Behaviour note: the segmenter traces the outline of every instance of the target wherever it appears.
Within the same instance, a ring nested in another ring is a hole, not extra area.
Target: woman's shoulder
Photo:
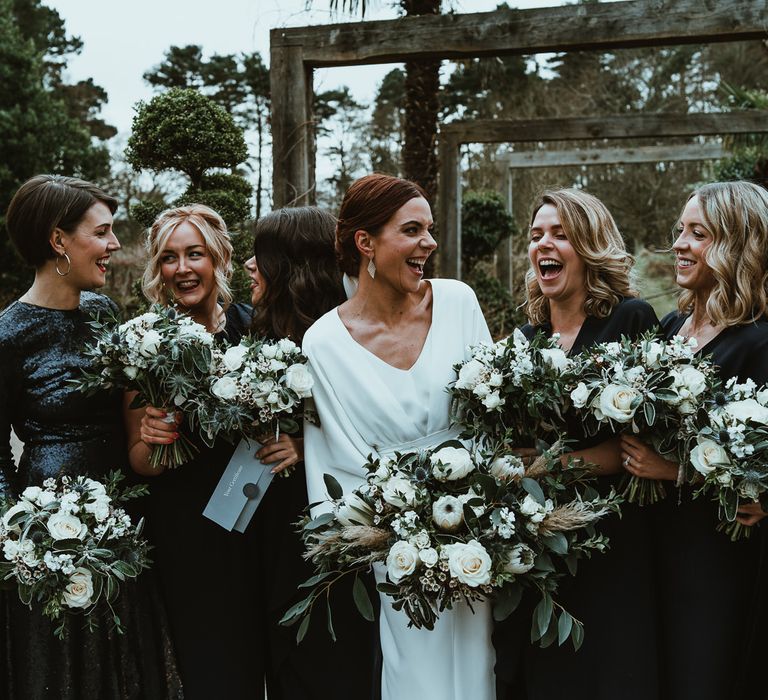
[[[327,343],[331,342],[338,337],[339,325],[338,307],[335,307],[328,311],[313,323],[304,335],[302,343],[302,348],[305,354],[313,352]]]
[[[116,316],[119,311],[118,305],[110,298],[104,295],[94,292],[85,291],[81,293],[80,306],[81,310],[91,315],[98,315],[106,312]]]
[[[225,312],[226,322],[224,332],[228,341],[232,343],[239,342],[240,338],[249,332],[253,314],[253,310],[252,306],[246,303],[233,303],[228,306]]]
[[[768,346],[768,317],[763,317],[752,322],[735,326],[733,332],[733,336],[737,337],[740,342],[744,343],[757,350]]]
[[[617,316],[632,317],[637,317],[651,319],[654,323],[658,323],[658,319],[652,305],[644,299],[637,297],[623,297],[613,310],[613,314]]]
[[[26,318],[24,305],[17,301],[13,301],[4,309],[0,313],[0,347],[6,347],[10,344],[14,343],[24,325]]]
[[[659,323],[663,333],[668,336],[671,333],[672,329],[676,329],[680,327],[686,315],[678,310],[673,310],[663,316]]]
[[[463,299],[476,301],[476,296],[474,290],[467,284],[459,280],[447,278],[436,278],[429,280],[433,290],[442,296],[457,300]]]

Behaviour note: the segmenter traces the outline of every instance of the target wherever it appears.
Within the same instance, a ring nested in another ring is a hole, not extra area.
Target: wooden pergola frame
[[[443,236],[441,240],[441,274],[461,279],[461,199],[460,148],[465,143],[498,143],[628,139],[648,137],[681,137],[768,132],[768,112],[755,110],[739,112],[714,113],[627,115],[600,117],[516,120],[481,120],[453,122],[442,126],[440,132],[439,213],[438,220]],[[509,250],[501,255],[500,276],[509,284]],[[667,146],[667,160],[681,160],[678,156],[692,148],[686,145],[684,152]],[[713,153],[702,146],[701,160],[713,157]],[[541,167],[549,164],[542,162]]]
[[[562,6],[525,10],[504,9],[485,13],[433,15],[401,18],[395,20],[274,29],[270,33],[273,160],[273,200],[276,207],[307,204],[315,201],[315,153],[313,111],[313,74],[314,68],[401,62],[420,59],[463,59],[486,56],[626,48],[757,39],[765,37],[768,0],[631,0],[622,2]],[[443,264],[443,275],[461,271],[452,264]],[[442,231],[446,231],[447,220],[442,222]]]

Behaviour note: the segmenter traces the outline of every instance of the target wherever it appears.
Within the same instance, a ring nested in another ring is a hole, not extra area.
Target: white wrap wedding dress
[[[449,426],[450,397],[445,388],[455,377],[452,365],[468,359],[468,346],[481,341],[491,341],[488,329],[473,291],[463,283],[453,280],[432,279],[432,324],[419,357],[411,368],[403,371],[388,364],[353,340],[334,308],[317,321],[305,335],[303,347],[316,381],[313,392],[321,427],[305,424],[305,460],[309,503],[328,499],[322,474],[331,473],[347,493],[364,482],[364,466],[370,454],[386,455],[411,448],[427,449],[457,435]],[[490,604],[473,604],[474,613],[463,603],[441,613],[433,631],[408,628],[405,613],[393,610],[390,598],[382,594],[379,626],[383,659],[381,700],[491,700],[495,699],[494,660]],[[384,578],[383,567],[376,572],[378,581]]]

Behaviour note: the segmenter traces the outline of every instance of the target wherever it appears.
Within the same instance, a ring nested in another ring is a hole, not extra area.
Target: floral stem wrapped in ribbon
[[[577,357],[579,381],[570,393],[572,404],[582,418],[587,435],[595,435],[603,424],[632,432],[651,444],[658,453],[682,465],[686,459],[686,444],[683,428],[686,418],[696,413],[719,380],[713,364],[695,355],[696,340],[685,341],[680,335],[666,342],[659,341],[654,334],[648,333],[636,341],[623,337],[621,341],[595,345]],[[625,479],[623,495],[631,502],[642,504],[654,503],[666,494],[661,482],[628,475]]]
[[[91,366],[75,384],[88,394],[108,387],[138,392],[131,408],[149,405],[174,411],[194,409],[194,399],[208,390],[212,367],[213,336],[200,324],[171,308],[156,304],[149,311],[122,324],[94,321],[89,324],[95,329],[95,341],[86,347],[85,354],[91,359]],[[153,467],[176,467],[190,460],[198,450],[182,429],[175,443],[164,445],[153,445],[149,460]]]
[[[735,378],[730,378],[722,391],[715,391],[708,399],[703,408],[690,418],[689,429],[692,448],[688,459],[694,471],[688,475],[693,484],[698,486],[696,495],[709,495],[720,507],[721,520],[717,530],[725,531],[733,541],[750,536],[753,528],[736,523],[738,507],[746,503],[760,503],[762,510],[768,512],[768,387],[758,388],[751,379],[740,385]]]
[[[471,349],[472,356],[469,361],[455,366],[458,376],[457,380],[449,390],[453,398],[452,414],[454,422],[463,428],[465,437],[523,447],[533,447],[540,439],[552,443],[564,429],[563,412],[567,404],[568,390],[575,383],[574,366],[557,343],[558,336],[547,338],[540,332],[530,342],[517,328],[511,336],[493,344],[479,344]]]
[[[112,605],[118,595],[121,582],[136,577],[149,566],[147,541],[141,538],[143,519],[134,526],[130,517],[119,504],[147,493],[146,486],[136,486],[120,491],[118,487],[123,475],[113,471],[104,483],[82,476],[45,479],[42,486],[27,487],[16,502],[7,501],[0,504],[0,579],[16,581],[19,598],[25,605],[41,604],[43,613],[54,621],[62,620],[55,630],[56,637],[64,637],[68,614],[84,613],[90,630],[96,625],[98,616],[93,614],[102,604],[109,608],[115,627],[122,633],[120,620]]]
[[[286,613],[282,622],[290,625],[302,619],[297,638],[304,638],[314,604],[325,597],[335,581],[346,575],[354,575],[353,597],[362,615],[372,620],[372,606],[359,575],[378,561],[386,566],[387,581],[378,584],[378,590],[394,598],[393,608],[403,610],[413,627],[433,629],[439,613],[459,602],[472,603],[493,596],[497,599],[494,615],[502,620],[516,608],[525,587],[540,591],[541,600],[534,614],[533,639],[546,645],[557,639],[561,645],[570,637],[577,649],[583,637],[583,626],[552,599],[562,573],[555,564],[562,563],[575,574],[576,562],[583,554],[604,549],[608,540],[595,531],[595,521],[618,505],[614,493],[603,499],[585,483],[590,479],[585,468],[561,469],[561,448],[557,444],[526,468],[518,457],[508,454],[469,452],[460,442],[450,441],[428,451],[396,453],[393,459],[370,459],[366,483],[346,496],[331,475],[325,476],[333,510],[303,522],[302,536],[317,573],[301,585],[312,589],[309,595]],[[329,629],[333,628],[328,609]]]
[[[288,338],[272,341],[244,337],[238,345],[214,350],[210,390],[197,400],[196,416],[203,436],[210,445],[219,433],[231,438],[243,436],[263,441],[264,437],[282,432],[293,434],[299,431],[306,400],[310,399],[314,380],[307,367],[307,360],[295,343]]]

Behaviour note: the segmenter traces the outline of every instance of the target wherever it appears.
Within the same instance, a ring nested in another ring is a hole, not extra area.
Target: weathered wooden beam
[[[500,156],[498,160],[510,169],[611,164],[624,164],[677,161],[691,161],[719,159],[730,153],[720,143],[709,143],[707,144],[690,144],[659,146],[649,146],[633,148],[609,148],[549,151],[542,150],[514,152]]]
[[[439,147],[440,176],[438,186],[438,206],[439,268],[440,276],[461,279],[461,178],[459,170],[459,143],[450,137],[440,138]]]
[[[302,45],[271,46],[270,80],[271,100],[271,122],[273,165],[273,197],[274,207],[307,205],[315,202],[315,166],[314,127],[312,113],[313,94],[312,69],[306,65]]]
[[[500,9],[493,12],[412,17],[391,20],[290,28],[273,29],[270,38],[272,45],[301,43],[304,47],[306,60],[315,67],[397,62],[415,58],[467,58],[477,56],[607,49],[766,38],[766,19],[768,15],[768,0],[632,0],[623,2],[594,3],[532,9]]]
[[[461,143],[493,143],[535,141],[589,140],[604,139],[684,136],[768,132],[768,111],[758,110],[736,112],[714,113],[613,115],[601,117],[534,119],[522,120],[480,120],[443,124],[440,128],[441,133]]]

